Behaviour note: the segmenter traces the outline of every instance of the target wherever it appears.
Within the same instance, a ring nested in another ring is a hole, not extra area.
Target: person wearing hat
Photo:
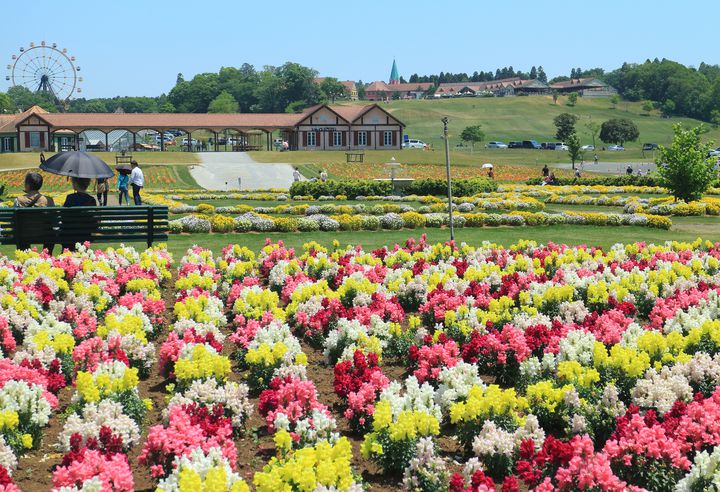
[[[39,193],[43,183],[43,179],[42,175],[36,172],[28,172],[25,177],[24,186],[25,194],[17,197],[14,203],[15,207],[31,208],[36,207],[54,207],[55,205],[53,198]],[[45,217],[28,217],[24,225],[25,228],[31,227],[33,228],[48,229],[52,226]],[[44,243],[43,248],[48,250],[51,255],[55,244],[49,243]],[[29,243],[17,244],[19,250],[24,250],[29,249],[31,245]]]
[[[131,164],[132,170],[130,176],[129,182],[132,187],[133,193],[134,205],[142,205],[142,199],[141,201],[140,191],[144,186],[144,176],[142,171],[139,167],[138,162],[132,159]]]

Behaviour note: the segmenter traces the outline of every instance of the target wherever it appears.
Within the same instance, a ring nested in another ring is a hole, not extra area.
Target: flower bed
[[[163,247],[140,252],[124,247],[104,251],[85,249],[55,257],[19,251],[15,260],[0,257],[0,487],[20,491],[15,482],[29,483],[26,472],[48,448],[53,490],[135,490],[143,469],[163,491],[338,490],[360,492],[365,487],[430,491],[712,490],[720,465],[720,242],[615,245],[609,250],[523,241],[506,249],[496,245],[428,244],[421,238],[396,247],[329,249],[308,242],[300,252],[270,241],[258,254],[236,244],[215,253],[201,247],[190,247],[172,272],[172,259]],[[142,379],[159,373],[165,380],[160,389],[149,389]],[[61,427],[52,443],[43,442],[53,418]],[[154,414],[148,396],[151,391],[162,407]],[[62,420],[58,414],[61,399],[67,402]]]

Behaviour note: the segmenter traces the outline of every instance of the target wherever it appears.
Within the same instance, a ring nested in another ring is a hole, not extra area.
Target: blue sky
[[[84,77],[83,92],[86,97],[108,97],[118,95],[158,95],[171,89],[179,71],[188,79],[198,73],[218,70],[222,66],[240,66],[244,61],[259,67],[293,61],[315,68],[322,75],[362,81],[387,80],[394,56],[402,76],[408,78],[412,73],[469,72],[512,65],[516,69],[529,70],[532,65],[542,65],[549,77],[569,74],[571,67],[616,69],[623,61],[643,62],[646,58],[663,57],[696,66],[701,62],[720,63],[717,28],[720,11],[719,0],[604,0],[599,2],[555,0],[474,1],[408,0],[302,1],[280,0],[247,2],[243,0],[180,1],[137,1],[36,0],[21,2],[7,0],[1,3],[0,52],[3,69],[20,47],[43,40],[57,43],[76,56]],[[4,76],[0,80],[0,91],[9,88]]]

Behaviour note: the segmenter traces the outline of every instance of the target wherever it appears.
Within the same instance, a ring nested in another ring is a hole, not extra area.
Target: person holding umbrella
[[[129,181],[131,185],[133,190],[133,194],[134,204],[138,206],[143,204],[140,195],[140,191],[144,186],[144,176],[142,171],[139,167],[137,161],[133,160],[131,162],[132,169]]]
[[[97,178],[95,184],[95,192],[97,197],[97,201],[98,205],[103,206],[107,206],[107,200],[109,189],[109,184],[107,178]]]

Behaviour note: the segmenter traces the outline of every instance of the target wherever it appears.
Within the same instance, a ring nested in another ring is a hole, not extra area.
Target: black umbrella
[[[110,178],[114,176],[112,169],[102,160],[94,155],[83,152],[75,151],[67,151],[56,154],[40,163],[40,169],[50,173],[64,176],[84,178]]]

